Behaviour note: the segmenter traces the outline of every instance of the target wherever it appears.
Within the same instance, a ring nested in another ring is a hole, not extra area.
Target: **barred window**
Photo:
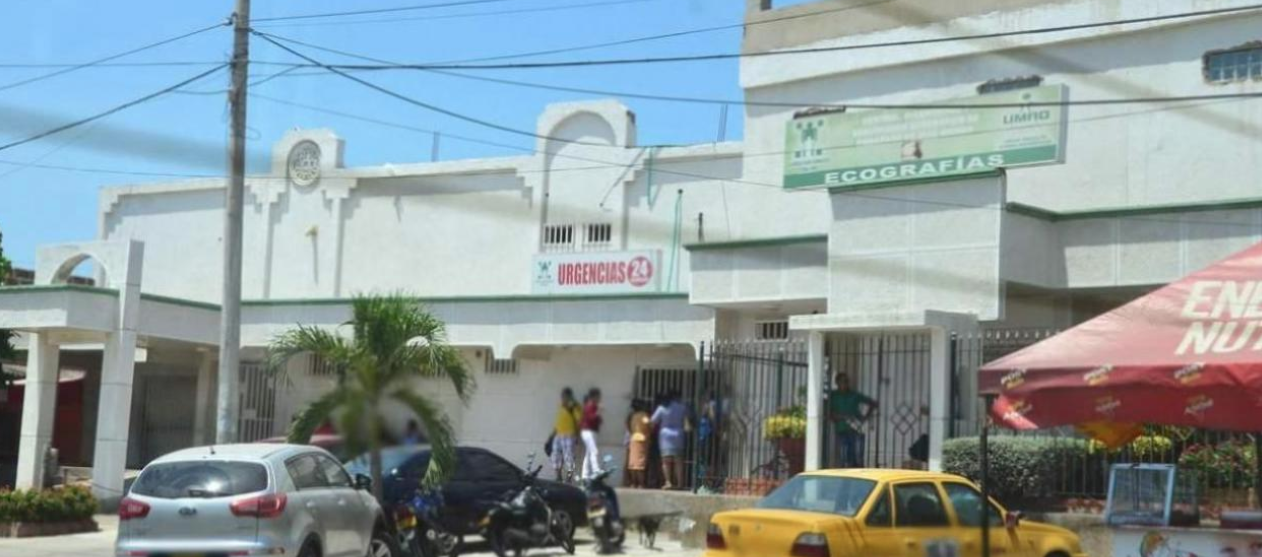
[[[1262,42],[1254,42],[1238,47],[1225,50],[1207,52],[1203,58],[1203,72],[1206,80],[1211,83],[1222,84],[1262,79]]]
[[[781,340],[789,338],[789,325],[787,320],[779,320],[775,321],[764,321],[756,322],[755,327],[755,338],[758,340]]]
[[[556,225],[546,225],[543,229],[543,248],[544,252],[565,251],[573,250],[575,242],[574,225],[570,224],[558,224]]]
[[[486,363],[485,372],[489,374],[516,374],[518,371],[518,361],[514,359],[507,359],[487,358]]]
[[[307,375],[317,377],[330,377],[336,375],[336,365],[330,362],[315,354],[311,354],[308,359]]]
[[[607,248],[612,240],[612,225],[608,223],[595,223],[585,225],[586,236],[584,241],[586,249],[596,249]]]

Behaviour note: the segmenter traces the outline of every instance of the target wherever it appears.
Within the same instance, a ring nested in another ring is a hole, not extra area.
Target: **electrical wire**
[[[13,82],[0,86],[0,91],[4,91],[32,83],[67,74],[81,69],[99,65],[120,58],[168,44],[215,29],[228,26],[228,21],[198,29],[179,35],[165,39],[91,61],[75,65],[52,72]]]
[[[384,19],[344,21],[266,24],[257,27],[266,29],[304,27],[336,26],[340,27],[363,24],[376,24],[456,19],[509,15],[577,10],[597,7],[652,2],[660,0],[605,0],[605,1],[527,8],[455,14],[450,14]]]
[[[366,70],[389,69],[499,70],[606,66],[688,62],[784,56],[788,55],[826,53],[881,48],[902,47],[1028,35],[1046,34],[1113,26],[1155,22],[1247,12],[1262,9],[1262,4],[1251,5],[1126,19],[1019,30],[862,44],[738,53],[723,53],[658,57],[629,58],[488,64],[402,64],[385,66],[339,65],[338,69],[357,69]]]
[[[383,94],[412,105],[453,118],[477,125],[501,131],[507,133],[562,143],[602,147],[612,147],[606,143],[595,143],[544,135],[503,125],[487,120],[454,111],[401,94],[389,89],[349,74],[295,50],[272,38],[270,34],[260,32],[255,30],[253,34],[297,57],[323,68],[337,75]]]
[[[506,2],[511,0],[457,0],[447,2],[419,5],[337,12],[332,12],[257,18],[252,18],[252,23],[258,22],[285,21],[313,19],[389,13],[395,13],[430,9]]]
[[[874,0],[863,4],[850,5],[807,13],[787,15],[755,21],[691,29],[606,42],[519,53],[476,58],[471,58],[438,62],[452,64],[494,61],[583,51],[675,38],[685,36],[765,25],[792,20],[860,9],[890,2],[894,0]]]
[[[0,159],[0,165],[6,165],[24,168],[35,168],[49,170],[67,171],[97,174],[118,175],[171,178],[223,178],[219,175],[183,173],[150,172],[142,171],[130,171],[117,169],[47,164]]]
[[[274,39],[338,55],[374,62],[382,66],[366,66],[327,64],[322,66],[329,71],[355,67],[379,70],[392,68],[410,69],[454,77],[515,86],[575,93],[675,102],[726,105],[771,107],[800,109],[840,109],[933,110],[984,109],[1114,105],[1160,103],[1178,103],[1234,99],[1245,99],[1262,97],[1262,92],[1246,92],[1163,97],[1138,97],[1111,99],[1096,99],[1037,102],[978,103],[963,104],[956,102],[922,103],[845,103],[756,101],[645,94],[629,92],[560,86],[479,76],[396,63],[381,59],[330,48],[272,34],[260,33]],[[351,77],[344,72],[338,71],[342,76]]]
[[[58,133],[75,128],[111,115],[129,108],[149,101],[206,77],[228,66],[226,63],[157,91],[132,100],[91,116],[52,128],[26,138],[0,145],[0,151],[2,151],[39,140]]]

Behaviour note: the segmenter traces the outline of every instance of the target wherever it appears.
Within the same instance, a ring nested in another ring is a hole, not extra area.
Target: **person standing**
[[[863,423],[871,417],[878,407],[878,403],[873,399],[851,388],[849,376],[845,373],[839,372],[834,376],[835,389],[828,394],[828,417],[833,424],[837,445],[839,466],[845,468],[858,468],[863,466],[863,453],[865,437],[861,430]]]
[[[660,425],[658,440],[662,457],[662,468],[664,479],[663,489],[670,490],[682,487],[683,471],[683,453],[685,448],[686,432],[690,428],[687,415],[687,408],[680,399],[679,391],[669,391],[663,404],[656,409],[650,421],[655,425]]]
[[[647,402],[636,398],[632,403],[632,412],[628,419],[627,427],[629,436],[628,445],[628,461],[627,466],[629,487],[636,488],[646,488],[646,473],[649,457],[649,442],[652,429],[651,420],[647,410]]]
[[[411,446],[419,445],[424,441],[424,437],[421,432],[418,422],[414,419],[408,421],[403,443],[404,445]]]
[[[585,398],[580,421],[580,434],[585,450],[582,469],[582,480],[590,479],[600,472],[601,466],[597,437],[602,421],[600,413],[601,391],[597,388],[592,388]]]
[[[574,454],[575,444],[579,434],[579,424],[581,420],[581,409],[574,396],[573,390],[566,386],[561,393],[561,401],[555,417],[551,446],[551,458],[558,482],[565,479],[567,474],[572,474],[575,465]]]

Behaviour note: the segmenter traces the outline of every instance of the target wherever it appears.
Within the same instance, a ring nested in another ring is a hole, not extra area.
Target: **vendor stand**
[[[1144,424],[1181,426],[1254,433],[1262,432],[1262,244],[1258,244],[1189,276],[1051,338],[982,366],[979,382],[994,422],[1020,431],[1073,425],[1109,446],[1121,446],[1140,434]],[[1114,557],[1262,556],[1262,529],[1254,530],[1256,513],[1224,513],[1223,528],[1200,528],[1195,481],[1188,485],[1188,473],[1171,466],[1157,469],[1125,465],[1113,468],[1107,517],[1114,532]]]

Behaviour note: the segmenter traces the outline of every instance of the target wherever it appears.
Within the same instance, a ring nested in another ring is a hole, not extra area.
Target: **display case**
[[[1111,467],[1105,516],[1107,523],[1111,525],[1172,526],[1197,526],[1200,522],[1196,476],[1193,472],[1179,469],[1176,465],[1158,464],[1116,464]]]

